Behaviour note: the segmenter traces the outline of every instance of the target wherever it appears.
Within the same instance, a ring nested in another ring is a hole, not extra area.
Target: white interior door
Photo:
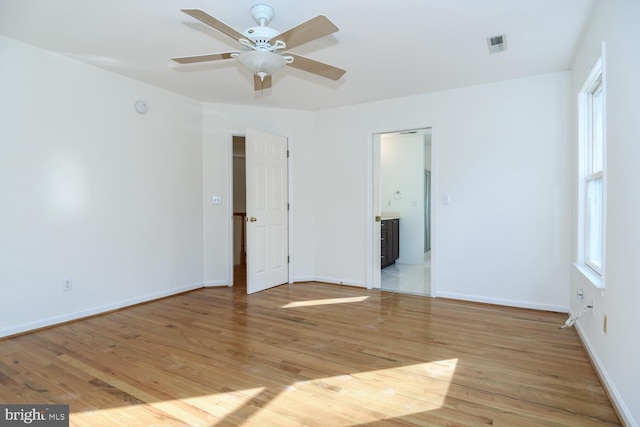
[[[288,211],[287,176],[288,172],[287,161],[287,138],[251,129],[246,131],[246,197],[247,231],[246,241],[247,247],[247,293],[250,294],[288,282]]]

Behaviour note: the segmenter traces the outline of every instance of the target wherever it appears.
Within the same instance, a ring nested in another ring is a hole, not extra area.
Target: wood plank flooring
[[[598,426],[621,425],[573,329],[559,329],[567,317],[561,314],[428,298],[316,283],[285,285],[247,297],[241,287],[203,289],[95,317],[0,341],[0,403],[70,404],[72,426],[425,426]]]

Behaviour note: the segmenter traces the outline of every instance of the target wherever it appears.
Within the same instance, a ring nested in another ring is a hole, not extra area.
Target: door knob
[[[250,217],[249,220],[251,222],[256,222],[257,220],[258,219],[254,217]]]
[[[375,222],[380,222],[381,220],[381,216],[375,216]]]

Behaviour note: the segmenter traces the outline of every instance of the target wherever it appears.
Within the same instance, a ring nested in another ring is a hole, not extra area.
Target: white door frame
[[[380,134],[395,133],[431,128],[431,214],[430,221],[431,243],[431,297],[437,297],[437,249],[438,245],[437,236],[437,218],[438,212],[437,193],[438,185],[437,140],[435,126],[431,123],[396,126],[382,129],[369,130],[367,136],[367,217],[366,221],[367,233],[367,268],[366,277],[367,289],[380,288],[380,255],[379,251],[380,233],[379,228],[374,228],[377,208],[374,196],[374,183],[380,183],[380,175],[379,164],[375,166],[374,149],[376,138],[379,146]]]
[[[228,256],[228,277],[227,281],[230,287],[234,285],[234,245],[233,188],[233,136],[246,138],[246,129],[239,131],[230,131],[228,138],[228,151],[227,156],[228,160],[227,187],[227,217],[229,218],[227,238]],[[288,245],[289,253],[288,276],[288,283],[293,283],[294,248],[293,243],[293,231],[292,222],[294,207],[291,198],[293,191],[292,172],[293,160],[292,138],[287,135],[281,135],[287,138],[288,142],[289,156],[287,160],[287,166],[288,170],[287,177],[287,184],[288,190],[287,195],[289,206],[287,222],[288,224]]]

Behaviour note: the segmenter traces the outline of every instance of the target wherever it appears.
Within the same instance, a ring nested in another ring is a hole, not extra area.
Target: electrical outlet
[[[72,289],[72,280],[70,279],[65,280],[63,290],[64,291],[71,291]]]
[[[607,332],[608,320],[606,315],[604,315],[603,326],[603,330],[606,335]]]

